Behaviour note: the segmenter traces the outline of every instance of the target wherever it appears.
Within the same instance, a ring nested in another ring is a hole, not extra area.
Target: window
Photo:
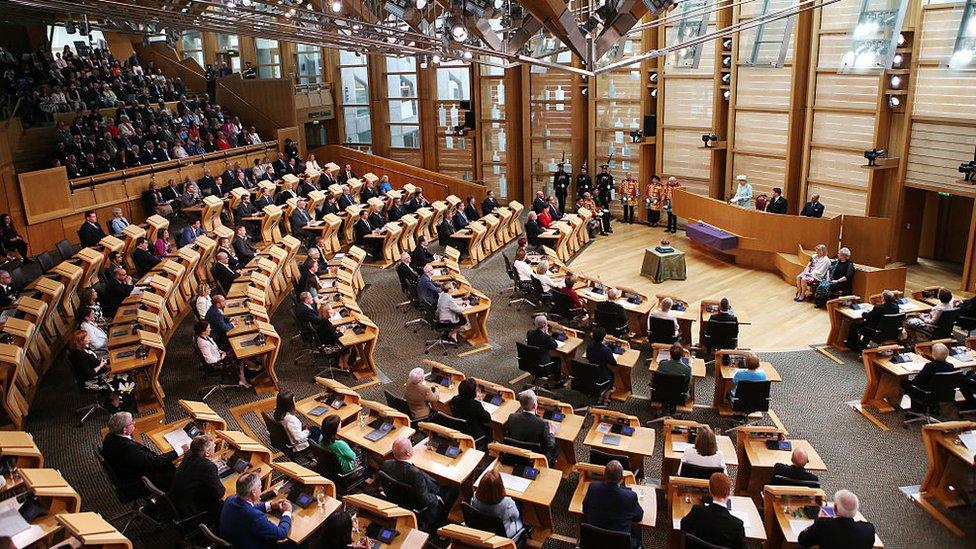
[[[241,72],[240,47],[238,35],[230,34],[220,34],[216,34],[217,54],[227,54],[230,59],[231,68],[233,72]]]
[[[505,201],[509,198],[508,193],[507,172],[508,162],[507,153],[508,147],[505,103],[506,95],[504,80],[504,70],[497,66],[482,64],[480,68],[481,72],[481,89],[479,90],[482,108],[480,113],[482,132],[481,131],[480,147],[482,158],[482,178],[487,188],[493,190],[500,201]],[[501,58],[489,58],[490,62],[502,64]]]
[[[896,49],[898,37],[908,3],[897,0],[862,0],[860,13],[854,27],[848,34],[850,41],[848,48],[841,60],[839,72],[876,72],[889,68]]]
[[[256,59],[257,74],[259,78],[280,78],[281,74],[279,45],[277,40],[258,38],[255,41],[257,54]]]
[[[976,0],[968,0],[961,18],[953,53],[949,61],[949,68],[952,70],[976,70],[976,60],[974,60],[976,52]]]
[[[751,66],[781,67],[785,60],[792,36],[794,16],[762,24],[743,33],[744,43],[750,53],[745,63]],[[786,9],[795,4],[792,0],[764,0],[759,14],[755,17],[766,16],[774,12]]]
[[[438,100],[470,100],[470,71],[468,67],[439,67],[437,70],[437,96]]]
[[[197,61],[200,66],[205,67],[202,37],[201,31],[189,30],[182,33],[180,42],[182,54],[185,58],[191,58]]]
[[[81,35],[77,27],[72,34],[69,34],[64,26],[58,25],[53,27],[48,26],[48,34],[52,36],[51,43],[52,53],[58,54],[63,51],[64,46],[70,46],[73,51],[77,54],[84,53],[85,48],[105,48],[107,47],[101,31],[91,29],[87,36]]]
[[[711,9],[704,9],[712,0],[693,0],[680,3],[678,9],[681,13],[681,19],[677,26],[668,28],[667,33],[667,45],[671,46],[687,42],[703,35],[706,32]],[[692,69],[698,68],[701,59],[702,45],[697,45],[682,48],[667,56],[666,64],[670,67]]]
[[[416,70],[416,59],[412,57],[386,57],[386,66],[387,94],[388,100],[390,136],[390,146],[396,148],[420,148],[418,85]]]
[[[340,74],[341,96],[344,136],[345,143],[350,144],[368,145],[372,143],[371,122],[369,103],[369,83],[366,56],[358,53],[340,50]]]
[[[322,66],[322,56],[320,47],[304,44],[296,44],[297,72],[298,84],[304,84],[319,83],[323,81]]]

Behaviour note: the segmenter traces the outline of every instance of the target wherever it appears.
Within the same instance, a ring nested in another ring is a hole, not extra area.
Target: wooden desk
[[[706,364],[704,359],[691,357],[686,355],[689,360],[689,366],[691,367],[692,375],[689,387],[689,397],[687,402],[683,405],[676,406],[676,410],[685,413],[691,413],[695,403],[695,383],[696,379],[702,379],[706,377]],[[652,357],[649,363],[649,369],[652,373],[656,372],[660,361],[659,358],[663,352],[670,357],[670,345],[663,343],[654,343],[652,346]],[[656,409],[661,407],[660,403],[652,402],[651,406]]]
[[[54,469],[32,468],[20,468],[19,473],[21,481],[12,484],[8,482],[6,489],[15,490],[19,485],[26,486],[28,493],[33,494],[48,511],[46,514],[35,519],[30,524],[31,528],[18,534],[15,538],[21,547],[26,547],[30,543],[46,539],[49,543],[52,536],[62,528],[55,516],[64,513],[76,513],[80,511],[81,497],[63,477],[59,471]]]
[[[462,306],[463,315],[468,320],[468,325],[466,329],[462,331],[460,335],[471,345],[475,347],[487,345],[489,341],[488,326],[488,320],[491,309],[491,300],[488,296],[472,287],[470,290],[470,294],[478,297],[479,301],[477,305],[466,304]]]
[[[443,482],[458,486],[463,499],[468,500],[472,494],[473,474],[486,453],[476,449],[473,438],[453,429],[427,422],[420,422],[417,429],[429,435],[414,446],[414,452],[411,462],[417,467]],[[452,458],[437,452],[437,446],[446,444],[458,449],[458,455]]]
[[[641,427],[638,417],[610,410],[591,408],[590,413],[592,424],[584,440],[584,445],[592,447],[608,453],[628,455],[628,469],[639,477],[644,468],[644,458],[652,456],[654,452],[655,432],[652,428]],[[612,435],[609,430],[612,425],[617,423],[628,426],[634,430],[632,435]],[[606,435],[619,436],[619,443],[608,443]]]
[[[293,482],[291,491],[298,489],[309,492],[314,500],[305,509],[292,504],[292,514],[291,527],[287,539],[297,544],[303,543],[320,528],[327,518],[335,511],[341,507],[341,501],[336,498],[336,487],[331,481],[300,465],[290,462],[273,462],[270,467],[282,474],[283,478]],[[271,503],[286,499],[288,494],[278,494]],[[269,520],[276,525],[280,519],[274,515],[268,515]],[[324,494],[325,499],[320,505],[317,500],[319,494]]]
[[[262,481],[262,490],[267,490],[270,485],[270,479],[272,471],[272,452],[257,441],[238,431],[219,430],[215,432],[218,441],[222,441],[226,444],[226,448],[218,454],[220,459],[226,460],[235,453],[242,454],[248,456],[250,467],[242,474],[257,473]],[[241,474],[234,472],[221,480],[225,490],[224,498],[225,500],[236,493],[236,483]]]
[[[338,416],[340,420],[340,425],[347,425],[355,421],[362,408],[360,404],[360,395],[343,384],[334,380],[320,377],[316,377],[315,382],[323,388],[316,394],[296,402],[296,410],[310,423],[321,427],[326,417],[333,415]],[[316,415],[311,412],[321,407],[325,409],[320,414]],[[341,400],[342,404],[336,409],[332,404]]]
[[[16,468],[39,468],[43,467],[44,461],[43,455],[36,445],[31,434],[23,431],[0,431],[0,456],[5,457],[14,457]]]
[[[143,330],[154,333],[160,334],[161,330],[160,321],[158,315],[149,311],[135,308],[135,317],[119,323],[114,323],[107,327],[108,340],[107,345],[109,349],[127,346],[140,343],[139,331]]]
[[[56,516],[56,520],[62,524],[69,535],[77,539],[83,547],[107,549],[132,549],[132,544],[127,538],[98,514],[93,512],[77,512],[73,513],[62,513]]]
[[[430,373],[425,376],[426,382],[437,385],[437,400],[433,404],[433,408],[448,415],[453,415],[450,406],[450,401],[457,395],[460,382],[465,379],[465,375],[460,371],[438,362],[429,359],[425,359],[421,362],[430,368]],[[438,382],[442,379],[450,384],[448,386]]]
[[[248,334],[229,338],[232,351],[238,359],[250,359],[263,367],[264,371],[260,377],[256,378],[252,383],[256,393],[264,393],[278,390],[278,380],[275,370],[275,366],[281,340],[273,326],[259,321],[254,321],[258,327],[258,334],[264,337],[264,344],[257,344],[256,335]]]
[[[638,339],[646,337],[647,333],[648,316],[653,309],[654,303],[649,297],[632,289],[617,286],[617,289],[621,291],[622,296],[615,301],[624,308],[627,314],[630,332]],[[610,286],[601,283],[596,279],[581,275],[582,287],[576,290],[582,299],[591,318],[595,318],[595,310],[598,303],[607,301],[606,291]],[[638,305],[629,301],[626,297],[639,297],[641,301]],[[593,290],[598,283],[604,286],[603,293],[598,293]]]
[[[204,432],[215,436],[216,431],[227,430],[226,421],[209,407],[206,403],[181,399],[178,402],[181,408],[187,413],[189,417],[173,422],[161,425],[144,432],[161,453],[166,453],[174,450],[182,456],[182,449],[173,447],[167,439],[166,435],[175,431],[182,431],[191,422]]]
[[[568,508],[569,512],[579,516],[580,523],[585,520],[582,504],[590,485],[594,482],[600,482],[604,481],[605,466],[582,463],[578,463],[573,467],[578,473],[578,483],[574,492]],[[638,495],[638,502],[643,510],[643,517],[638,524],[645,528],[654,528],[656,524],[657,506],[656,491],[653,486],[638,484],[632,471],[624,471],[622,483]]]
[[[504,440],[503,427],[509,416],[520,408],[519,403],[513,390],[504,386],[483,380],[478,378],[474,378],[477,384],[477,398],[481,401],[483,406],[491,415],[493,440],[498,441]],[[495,398],[495,394],[501,398],[501,403],[493,404],[486,399]]]
[[[684,448],[689,445],[689,430],[698,428],[705,425],[694,421],[666,418],[663,425],[664,441],[664,458],[662,464],[662,486],[667,487],[670,477],[677,476],[681,460],[684,454]],[[738,461],[735,444],[730,437],[723,435],[716,435],[718,449],[722,454],[727,465],[738,466]]]
[[[544,397],[539,396],[536,414],[545,419],[546,413],[557,412],[563,413],[564,418],[560,421],[546,419],[547,423],[556,427],[554,434],[558,450],[556,463],[549,466],[562,470],[564,478],[568,477],[577,461],[575,450],[575,441],[581,431],[585,418],[575,414],[571,404]]]
[[[550,332],[554,335],[558,333],[562,333],[566,335],[566,339],[562,341],[557,340],[558,345],[556,349],[549,351],[549,354],[559,359],[562,373],[564,377],[570,376],[572,371],[572,362],[576,357],[576,353],[583,345],[584,341],[580,336],[578,331],[564,326],[552,320],[548,321]]]
[[[791,463],[792,449],[800,447],[806,451],[809,459],[806,469],[810,471],[827,471],[827,466],[810,443],[804,440],[789,440],[786,433],[774,427],[744,426],[736,430],[736,451],[739,461],[734,492],[736,495],[751,496],[759,503],[759,497],[764,486],[770,482],[773,468],[777,463]],[[791,450],[772,450],[766,447],[766,442],[771,441],[790,441]]]
[[[399,507],[384,500],[364,494],[345,495],[342,499],[347,506],[354,508],[350,510],[356,519],[353,528],[353,544],[357,543],[370,524],[377,523],[385,527],[393,529],[399,533],[390,544],[382,545],[382,549],[424,549],[429,535],[417,529],[417,519],[413,512]]]
[[[861,399],[862,406],[870,406],[883,413],[890,412],[900,408],[902,393],[901,380],[917,374],[929,360],[918,353],[900,353],[901,348],[897,345],[887,345],[865,349],[862,353],[862,360],[866,374],[866,387]],[[957,371],[976,367],[976,351],[970,351],[965,355],[949,357],[948,362],[954,366]],[[892,360],[897,356],[904,356],[910,358],[910,362],[897,363]]]
[[[966,534],[936,507],[932,504],[933,500],[946,508],[955,508],[967,504],[958,494],[970,484],[976,464],[976,452],[971,441],[968,447],[962,440],[962,436],[970,440],[976,436],[976,422],[968,421],[952,421],[922,426],[922,437],[926,452],[928,467],[917,494],[912,495],[911,499],[937,520],[961,538]]]
[[[376,377],[376,367],[374,353],[379,332],[379,328],[367,316],[357,313],[353,313],[357,323],[366,329],[362,334],[356,334],[353,329],[346,329],[338,340],[343,346],[355,349],[356,353],[356,362],[352,365],[354,377],[360,379]]]
[[[859,296],[849,295],[827,300],[826,307],[830,322],[830,329],[827,340],[827,345],[844,352],[850,350],[845,343],[852,325],[860,320],[863,314],[870,309],[870,305],[865,304],[863,309],[857,308],[861,303]]]
[[[413,436],[415,430],[410,425],[409,417],[381,403],[362,399],[359,403],[368,414],[360,414],[360,421],[354,421],[342,427],[338,432],[338,436],[349,442],[366,450],[371,463],[377,465],[391,455],[393,443],[400,438]],[[370,424],[380,421],[388,421],[392,423],[392,427],[388,433],[375,442],[369,440],[365,437],[375,429]]]
[[[545,467],[546,458],[540,454],[498,443],[492,443],[488,446],[489,454],[498,458],[493,467],[503,474],[503,484],[506,476],[513,476],[514,467],[502,464],[500,460],[502,454],[507,454],[526,461],[539,471],[537,477],[530,481],[524,491],[506,485],[506,494],[521,504],[521,516],[523,523],[534,528],[529,541],[530,546],[541,546],[551,535],[553,530],[552,503],[559,488],[562,477],[561,471]],[[476,488],[479,482],[475,482]]]
[[[633,393],[632,376],[632,372],[637,363],[640,358],[640,351],[631,347],[628,341],[608,335],[604,340],[608,343],[613,343],[625,350],[623,353],[614,355],[616,362],[616,366],[609,366],[613,373],[613,391],[611,397],[615,400],[623,402],[627,400]]]
[[[701,502],[703,497],[708,495],[708,480],[674,477],[668,487],[668,503],[671,521],[667,535],[667,547],[676,549],[682,547],[681,542],[684,536],[680,532],[680,522],[689,513],[693,507]],[[760,513],[752,499],[747,497],[730,496],[731,512],[743,521],[745,533],[747,540],[761,542],[765,541],[767,536]]]
[[[487,549],[515,549],[515,544],[511,539],[488,532],[471,528],[457,524],[449,524],[440,528],[437,532],[440,537],[451,541],[451,545],[448,547],[459,549],[464,548]]]
[[[734,415],[726,396],[733,386],[732,379],[738,369],[734,364],[722,365],[724,356],[741,356],[749,351],[724,350],[715,352],[715,366],[721,370],[721,375],[715,375],[715,390],[713,400],[713,405],[722,416],[730,416]],[[782,378],[771,363],[761,360],[759,370],[766,372],[768,382],[781,382]]]
[[[765,486],[763,501],[763,514],[768,541],[766,547],[773,548],[796,547],[798,535],[804,529],[813,523],[813,519],[808,519],[803,511],[804,506],[833,507],[832,503],[828,502],[824,490],[799,487],[777,486]],[[880,539],[876,534],[873,548],[879,548],[884,547]],[[866,521],[859,511],[854,517],[854,521]]]
[[[130,374],[137,386],[134,392],[136,403],[140,411],[153,407],[163,408],[165,394],[158,379],[166,354],[166,349],[160,335],[140,329],[138,333],[140,344],[112,349],[108,353],[109,372],[113,374]],[[145,350],[146,356],[142,358],[138,356],[140,349]]]

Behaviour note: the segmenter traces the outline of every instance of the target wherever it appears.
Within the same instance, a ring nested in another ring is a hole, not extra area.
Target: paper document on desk
[[[531,481],[527,479],[502,472],[500,473],[505,489],[523,493],[529,488]]]
[[[183,450],[182,448],[184,444],[189,445],[192,441],[185,431],[182,429],[178,429],[164,434],[164,438],[179,455],[183,455]]]
[[[48,535],[40,525],[31,525],[29,528],[11,537],[11,540],[16,548],[28,547]]]
[[[971,451],[976,451],[976,430],[971,430],[964,432],[958,434],[959,438],[965,447]]]
[[[657,357],[657,362],[659,363],[665,361],[670,360],[671,358],[670,350],[665,350],[663,349],[658,352]]]
[[[694,446],[687,442],[672,441],[672,452],[684,452],[690,448]]]
[[[797,536],[804,530],[813,524],[815,520],[809,519],[789,519],[789,523],[792,531]]]
[[[741,511],[733,509],[730,510],[730,514],[740,519],[743,523],[744,528],[749,528],[751,525],[750,517],[748,513],[744,511]]]
[[[0,503],[0,536],[5,536],[12,537],[29,529],[30,526],[19,513],[19,504],[15,496]]]
[[[900,365],[907,371],[912,372],[917,372],[921,371],[924,366],[924,363],[914,362],[909,363],[904,363]]]
[[[612,426],[610,423],[602,422],[597,425],[596,431],[599,433],[604,434],[610,433]]]
[[[489,402],[481,401],[482,404],[484,408],[489,414],[493,414],[498,408],[498,406],[490,403]]]

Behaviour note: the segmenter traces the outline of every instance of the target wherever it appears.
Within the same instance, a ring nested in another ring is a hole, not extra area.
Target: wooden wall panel
[[[862,0],[841,0],[838,2],[822,8],[822,12],[821,31],[826,31],[845,32],[851,30],[857,19],[862,5]]]
[[[70,213],[71,209],[69,198],[70,191],[67,173],[63,167],[59,167],[19,174],[20,193],[23,198],[25,215],[29,223],[37,223],[60,217]]]
[[[391,159],[401,162],[417,166],[422,164],[422,157],[420,149],[390,148],[389,152]]]
[[[736,108],[785,109],[789,107],[792,73],[792,69],[788,67],[776,68],[739,66],[737,74],[736,83]]]
[[[849,47],[849,40],[845,34],[829,34],[820,36],[820,41],[818,54],[817,67],[821,69],[838,69],[843,56]]]
[[[847,185],[853,188],[863,189],[866,193],[868,179],[868,171],[861,168],[866,162],[862,154],[815,148],[811,150],[809,176],[811,180]]]
[[[836,146],[851,147],[863,150],[871,148],[874,136],[875,117],[870,115],[821,111],[814,114],[813,123],[813,136],[812,141],[813,145]]]
[[[887,257],[888,244],[893,235],[894,226],[892,218],[870,217],[845,214],[842,219],[842,245],[850,248],[854,261],[859,264],[864,264],[883,269],[887,263]]]
[[[663,168],[665,176],[676,176],[684,183],[686,179],[696,179],[702,181],[707,181],[710,175],[711,153],[702,149],[701,132],[686,130],[664,129]],[[707,195],[707,184],[692,192]]]
[[[825,206],[824,217],[832,217],[843,214],[863,215],[866,210],[866,193],[862,190],[833,186],[811,181],[808,186],[807,195],[819,194],[821,203]]]
[[[754,197],[762,193],[771,194],[771,188],[776,187],[784,188],[785,174],[785,163],[784,159],[757,156],[736,152],[733,158],[733,175],[743,174],[747,175],[753,188]],[[789,200],[793,201],[797,198],[787,196]]]
[[[735,119],[735,139],[734,150],[736,154],[743,152],[778,155],[785,155],[789,121],[789,113],[772,113],[752,111],[737,111]]]
[[[953,52],[957,33],[963,12],[962,5],[949,9],[927,9],[923,11],[923,22],[918,43],[918,59],[922,61],[933,61],[945,64]]]
[[[962,163],[971,161],[976,147],[976,126],[961,126],[916,122],[912,126],[906,176],[907,181],[939,185],[954,182],[963,176],[958,171],[958,166]]]
[[[816,89],[816,107],[857,108],[875,110],[878,100],[879,87],[880,79],[878,75],[821,74],[817,76]]]
[[[713,92],[710,80],[680,78],[682,79],[665,78],[665,94],[667,106],[665,110],[664,123],[667,126],[671,125],[699,127],[707,129],[712,127],[712,96]],[[629,126],[629,120],[624,122]]]
[[[929,116],[943,118],[956,118],[972,122],[976,113],[976,73],[949,72],[943,67],[933,67],[927,66],[919,68],[915,80],[916,86],[914,108],[914,116],[919,117]]]

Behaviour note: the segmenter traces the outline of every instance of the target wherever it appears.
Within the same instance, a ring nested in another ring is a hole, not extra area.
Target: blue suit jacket
[[[220,536],[227,541],[236,549],[255,549],[274,548],[278,546],[277,541],[287,538],[291,525],[291,517],[282,517],[278,525],[274,525],[267,517],[265,502],[255,505],[235,495],[225,501],[220,514],[219,525]]]
[[[195,241],[196,237],[205,234],[205,232],[202,228],[195,230],[193,229],[192,225],[188,225],[180,233],[178,241],[178,247],[182,247]]]
[[[205,316],[205,320],[210,324],[211,330],[211,335],[220,348],[226,349],[225,350],[229,348],[229,340],[226,332],[234,328],[229,319],[221,310],[212,306]]]
[[[604,482],[594,482],[589,487],[583,502],[583,509],[585,516],[585,522],[604,529],[621,532],[630,532],[632,537],[632,547],[637,548],[640,543],[640,531],[634,527],[634,523],[640,521],[643,516],[643,510],[639,504],[637,494],[628,488],[608,484]]]
[[[432,305],[436,304],[439,294],[441,290],[433,281],[429,276],[423,275],[420,277],[417,290],[418,298],[425,303]]]

